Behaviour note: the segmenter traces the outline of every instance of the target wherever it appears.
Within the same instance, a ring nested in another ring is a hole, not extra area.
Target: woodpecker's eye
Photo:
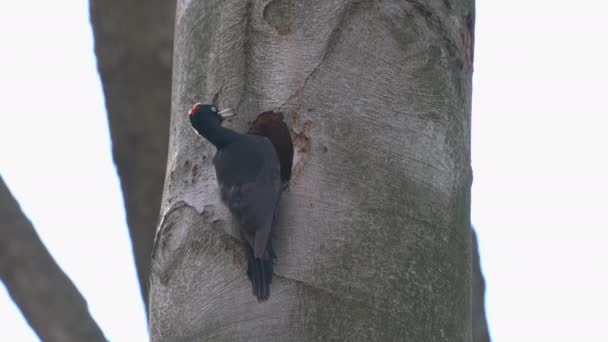
[[[213,112],[217,112],[217,111],[216,107],[213,107],[211,108]]]

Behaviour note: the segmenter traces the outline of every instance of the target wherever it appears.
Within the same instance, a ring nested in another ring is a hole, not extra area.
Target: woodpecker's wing
[[[250,244],[253,248],[255,257],[262,258],[266,251],[267,244],[269,240],[274,216],[274,212],[282,190],[280,174],[280,165],[276,153],[272,144],[267,138],[253,135],[243,135],[242,139],[220,149],[214,158],[215,167],[222,198],[232,212],[237,218]]]
[[[288,184],[291,177],[293,160],[293,144],[289,128],[283,119],[283,112],[266,111],[258,115],[256,119],[252,124],[248,132],[250,134],[254,134],[267,137],[274,146],[276,152],[281,166],[281,177],[284,184]]]

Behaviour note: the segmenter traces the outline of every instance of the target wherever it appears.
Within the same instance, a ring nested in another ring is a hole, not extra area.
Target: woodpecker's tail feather
[[[264,301],[268,299],[270,295],[270,285],[272,281],[273,267],[275,255],[269,243],[267,251],[262,259],[254,257],[253,249],[248,245],[246,246],[248,263],[247,275],[252,283],[253,293],[258,299],[260,301]]]
[[[255,258],[255,266],[253,286],[254,295],[261,301],[264,301],[268,299],[270,294],[270,285],[272,281],[273,261],[271,260],[266,260],[259,258]]]

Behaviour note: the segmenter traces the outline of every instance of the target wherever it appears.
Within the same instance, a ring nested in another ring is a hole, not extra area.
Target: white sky
[[[51,1],[0,1],[0,40],[2,48],[0,55],[0,173],[9,186],[55,259],[76,285],[87,301],[91,312],[106,336],[113,341],[147,341],[147,329],[143,307],[136,279],[120,189],[113,164],[104,103],[96,68],[88,12],[88,1],[77,0]],[[0,284],[0,341],[38,341],[6,293],[4,286]]]
[[[608,73],[608,20],[605,2],[589,0],[572,1],[554,0],[489,2],[480,0],[477,5],[474,105],[473,112],[473,219],[481,242],[482,262],[487,282],[487,310],[493,341],[608,341],[608,165],[606,149],[608,145],[606,101]],[[36,1],[4,1],[0,3],[0,104],[0,172],[60,266],[69,275],[89,303],[91,313],[111,341],[147,341],[145,318],[135,277],[119,185],[112,162],[105,110],[94,58],[86,0],[54,2]],[[0,285],[0,341],[33,341],[37,340]]]
[[[608,72],[608,4],[603,1],[526,1],[478,1],[474,87],[473,130],[473,222],[480,234],[483,269],[488,283],[487,304],[488,317],[495,341],[608,341],[608,184],[607,135],[608,110],[606,105]]]

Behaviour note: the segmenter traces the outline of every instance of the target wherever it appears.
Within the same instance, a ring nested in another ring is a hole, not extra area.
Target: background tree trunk
[[[165,171],[170,107],[172,56],[175,2],[164,0],[90,0],[90,15],[95,38],[95,49],[97,57],[99,74],[103,84],[113,147],[113,155],[121,183],[134,257],[143,299],[147,307],[150,260],[159,210]]]
[[[474,230],[472,230],[473,243],[472,246],[472,301],[473,328],[472,329],[474,342],[490,342],[490,337],[488,327],[485,317],[486,317],[485,310],[485,302],[484,298],[485,294],[485,281],[481,270],[480,259],[477,236]]]
[[[255,1],[181,1],[177,2],[172,109],[167,173],[161,210],[162,218],[153,256],[150,295],[151,340],[244,340],[248,341],[309,340],[344,340],[469,341],[472,337],[471,311],[470,148],[470,122],[473,1],[320,1],[298,2],[294,0]],[[221,107],[235,107],[241,116],[231,126],[242,132],[257,113],[275,108],[284,112],[293,134],[297,158],[290,192],[283,197],[275,242],[278,257],[270,301],[259,304],[252,295],[245,273],[245,261],[236,226],[226,209],[220,202],[211,160],[215,148],[192,133],[185,112],[195,101],[209,101],[218,93]]]

